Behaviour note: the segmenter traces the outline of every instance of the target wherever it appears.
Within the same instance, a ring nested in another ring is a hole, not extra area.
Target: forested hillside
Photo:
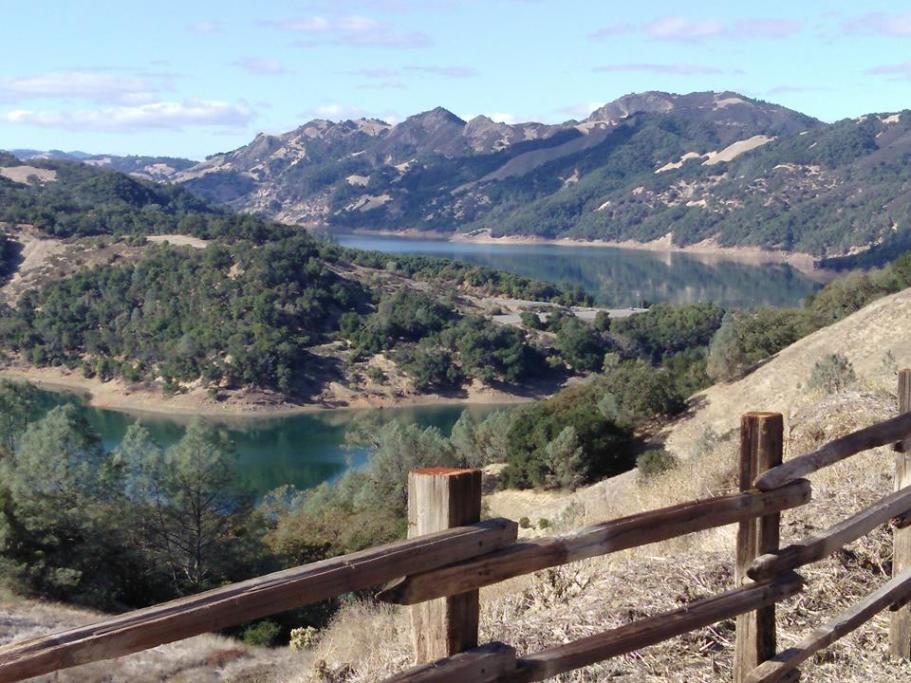
[[[552,125],[529,123],[506,125],[481,116],[466,122],[442,108],[418,114],[394,126],[373,120],[334,122],[317,120],[281,136],[260,135],[249,145],[211,158],[174,178],[204,196],[244,211],[260,212],[286,221],[326,226],[336,230],[411,229],[553,238],[652,241],[670,236],[674,245],[684,246],[708,240],[726,246],[750,245],[831,257],[889,242],[892,255],[911,241],[908,162],[911,151],[911,114],[873,114],[828,125],[788,109],[728,92],[679,95],[653,92],[623,97],[600,108],[584,120]]]
[[[553,342],[544,337],[530,338],[513,328],[494,325],[485,298],[497,296],[567,305],[587,302],[583,295],[507,273],[432,258],[383,255],[344,249],[294,228],[251,215],[236,215],[178,188],[139,180],[114,172],[65,161],[21,162],[8,154],[0,160],[0,223],[6,228],[2,251],[7,275],[25,276],[18,268],[23,241],[48,247],[56,256],[50,274],[22,283],[0,312],[0,340],[14,365],[68,368],[90,378],[157,387],[169,395],[204,388],[213,402],[248,390],[271,392],[270,402],[320,401],[328,385],[343,386],[352,397],[372,393],[379,398],[431,392],[461,392],[471,381],[517,388],[531,379],[531,368],[553,353]],[[543,375],[558,383],[568,373],[584,371],[555,361]],[[146,242],[176,234],[177,243],[193,235],[195,248]]]

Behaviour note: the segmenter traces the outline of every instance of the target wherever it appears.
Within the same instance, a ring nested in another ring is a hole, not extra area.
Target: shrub
[[[575,317],[571,317],[563,321],[557,332],[556,347],[565,361],[576,371],[596,371],[602,366],[605,349],[605,344],[600,334],[590,325]]]
[[[319,635],[319,630],[312,626],[291,629],[289,647],[295,651],[300,651],[314,647],[318,641]]]
[[[244,629],[242,637],[243,642],[248,646],[263,647],[270,647],[277,641],[281,630],[279,626],[273,622],[267,620],[258,622]]]
[[[637,457],[637,464],[638,476],[640,481],[646,481],[675,468],[678,464],[677,458],[663,449],[655,449],[646,451]]]
[[[522,325],[529,329],[533,329],[537,330],[543,328],[543,324],[539,315],[535,312],[527,310],[523,310],[519,315]]]
[[[808,384],[809,388],[831,393],[836,393],[843,390],[856,381],[856,377],[853,366],[845,356],[838,354],[830,354],[819,360],[813,367]]]
[[[372,366],[368,368],[366,373],[369,379],[375,383],[379,384],[384,383],[387,377],[384,371],[380,367]]]
[[[518,524],[520,528],[524,529],[528,529],[532,526],[528,516],[524,516],[519,519]]]

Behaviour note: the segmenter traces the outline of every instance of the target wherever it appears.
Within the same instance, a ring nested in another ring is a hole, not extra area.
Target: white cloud
[[[896,14],[870,13],[849,19],[843,23],[842,28],[845,33],[854,34],[868,34],[889,36],[894,37],[911,36],[911,12]]]
[[[332,44],[356,47],[407,48],[425,47],[432,44],[430,37],[422,32],[399,29],[391,24],[360,15],[350,15],[339,17],[314,16],[276,21],[264,22],[267,26],[286,31],[306,34],[310,37],[296,41],[299,46],[310,46],[322,44]]]
[[[216,21],[201,21],[193,23],[189,26],[189,30],[196,33],[207,34],[216,33],[221,31],[223,26],[222,22]]]
[[[192,99],[180,102],[172,101],[160,101],[134,106],[119,106],[93,109],[71,110],[48,110],[18,109],[0,114],[0,119],[10,123],[77,131],[126,132],[151,129],[171,129],[178,130],[189,126],[244,127],[257,116],[249,106],[221,101]]]
[[[358,107],[336,103],[330,103],[317,106],[313,109],[313,113],[322,118],[337,120],[341,119],[358,118],[365,116],[366,112],[362,109]]]
[[[445,66],[423,65],[421,66],[406,66],[404,70],[413,72],[449,78],[469,78],[476,77],[479,73],[476,68],[464,66]]]
[[[280,61],[273,59],[247,57],[234,61],[233,65],[238,67],[252,74],[263,75],[281,75],[289,73],[288,71]]]
[[[603,101],[598,101],[585,104],[576,104],[558,108],[557,113],[561,114],[568,115],[575,119],[588,117],[594,111],[604,106],[605,102]]]
[[[626,23],[612,24],[596,30],[587,36],[593,40],[605,40],[614,36],[631,34],[641,32],[655,39],[689,42],[700,42],[711,39],[723,38],[740,40],[755,39],[785,38],[803,29],[803,22],[777,18],[753,18],[730,22],[714,18],[694,19],[678,16],[663,16],[639,26]]]
[[[592,71],[605,73],[618,72],[641,72],[668,75],[711,75],[724,73],[722,69],[716,67],[705,65],[681,63],[669,64],[626,63],[624,64],[614,64],[595,66]]]
[[[11,101],[45,98],[72,98],[104,103],[116,103],[133,104],[155,100],[155,93],[169,86],[170,76],[150,76],[126,75],[108,72],[76,71],[60,71],[0,80],[0,100]]]
[[[512,125],[513,124],[517,123],[517,118],[514,114],[502,112],[495,112],[488,114],[488,117],[494,121]]]
[[[866,71],[867,74],[889,76],[891,80],[911,80],[911,61],[907,61],[900,63],[884,65],[871,68]]]

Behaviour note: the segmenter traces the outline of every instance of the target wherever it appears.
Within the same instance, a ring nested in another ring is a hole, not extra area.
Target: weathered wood
[[[852,607],[824,625],[814,630],[797,645],[782,652],[769,661],[764,662],[748,675],[745,683],[770,683],[783,680],[785,676],[817,652],[825,648],[862,625],[897,601],[907,600],[911,595],[911,568],[895,577]]]
[[[911,509],[911,487],[893,493],[858,513],[817,534],[808,537],[777,552],[764,555],[756,559],[748,569],[748,576],[756,580],[767,579],[779,573],[794,569],[820,560],[880,526],[886,524],[894,517]]]
[[[804,583],[797,574],[782,576],[772,583],[749,584],[706,599],[699,600],[677,610],[661,614],[603,633],[550,649],[519,659],[517,673],[502,677],[500,681],[511,683],[526,683],[545,680],[556,675],[650,646],[688,632],[783,600],[801,591]]]
[[[378,597],[382,601],[400,604],[415,604],[423,601],[476,589],[539,570],[669,539],[804,505],[811,499],[811,486],[806,480],[799,480],[784,487],[768,492],[752,491],[687,503],[642,513],[586,527],[566,536],[541,538],[518,543],[484,556],[421,574],[410,575],[382,590]]]
[[[429,468],[409,473],[408,536],[412,538],[446,529],[476,522],[481,518],[481,471],[477,469]],[[422,664],[453,655],[478,646],[479,596],[476,590],[415,605],[411,609],[414,640],[415,664]]]
[[[907,660],[911,658],[911,606],[905,604],[893,613],[890,624],[890,651],[893,657]],[[897,523],[893,525],[893,577],[898,576],[911,567],[911,525],[905,520],[911,520],[911,512],[898,516]],[[902,448],[895,453],[894,488],[898,490],[911,486],[911,450],[909,441],[901,441]],[[904,369],[899,373],[898,388],[899,414],[911,413],[911,370]]]
[[[817,471],[861,452],[903,440],[911,436],[911,412],[854,432],[830,442],[813,452],[799,456],[761,475],[755,482],[755,486],[761,490],[770,490]]]
[[[419,572],[492,551],[510,544],[516,539],[517,525],[510,520],[497,519],[407,540],[275,573],[118,616],[96,623],[0,647],[0,682],[6,683],[93,661],[112,658],[276,614],[338,595],[379,585],[403,574]]]
[[[516,668],[516,653],[513,647],[498,642],[494,642],[430,663],[421,665],[387,679],[382,683],[491,683],[499,680],[502,675],[514,672]]]
[[[757,476],[781,464],[783,456],[783,416],[778,413],[753,412],[742,415],[741,426],[739,485],[741,491],[748,491]],[[734,660],[734,683],[742,682],[746,675],[760,663],[774,656],[776,649],[775,605],[773,604],[737,616]],[[739,523],[736,550],[735,577],[738,586],[743,584],[749,566],[757,556],[777,550],[779,546],[780,528],[780,513],[773,513],[757,519]]]

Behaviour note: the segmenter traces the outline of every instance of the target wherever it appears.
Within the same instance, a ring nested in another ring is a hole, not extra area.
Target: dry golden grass
[[[248,683],[275,681],[275,671],[287,668],[286,662],[294,658],[292,652],[285,650],[268,650],[244,646],[232,639],[209,635],[204,635],[119,659],[88,664],[31,680],[59,683],[147,683],[166,681],[173,683],[206,683],[220,681]],[[99,614],[50,603],[22,600],[8,594],[0,595],[0,645],[15,640],[24,639],[92,622],[100,618]]]
[[[890,350],[900,366],[911,365],[911,348],[903,341],[901,320],[911,320],[911,290],[891,298],[892,310],[878,301],[849,319],[794,345],[744,380],[708,390],[694,413],[671,427],[667,435],[668,448],[680,459],[679,467],[644,483],[631,472],[565,496],[527,493],[489,496],[487,508],[492,515],[549,519],[559,531],[667,505],[733,491],[738,447],[736,429],[740,413],[754,408],[783,411],[786,419],[786,458],[811,450],[828,440],[896,414],[894,369],[882,359]],[[481,641],[505,641],[524,654],[592,635],[731,588],[735,528],[731,526],[523,577],[482,590]],[[356,601],[344,607],[310,650],[299,653],[255,653],[248,673],[241,673],[243,660],[230,661],[221,669],[204,668],[201,662],[216,662],[219,641],[195,639],[158,661],[152,653],[118,661],[116,671],[135,672],[145,666],[159,672],[154,680],[264,680],[297,683],[349,683],[380,680],[409,666],[411,634],[408,610]],[[825,561],[801,569],[809,584],[804,593],[779,606],[779,648],[787,647],[887,580],[891,573],[891,533],[881,528]],[[734,631],[732,619],[652,647],[559,677],[560,681],[676,682],[699,683],[731,680]],[[810,505],[783,514],[782,543],[788,545],[865,507],[892,490],[892,454],[885,448],[854,457],[813,475],[814,499]],[[911,664],[889,660],[887,649],[888,612],[832,646],[803,666],[803,681],[857,683],[903,680],[911,678]],[[858,385],[840,395],[822,397],[803,388],[814,361],[832,351],[847,353],[857,369]],[[851,343],[865,345],[862,350],[850,350]],[[58,680],[103,680],[89,677]]]
[[[707,390],[693,413],[667,430],[667,447],[681,460],[678,468],[644,483],[631,472],[563,497],[528,493],[490,496],[487,504],[492,515],[550,517],[561,530],[667,505],[734,491],[738,452],[737,429],[740,414],[754,408],[783,411],[786,419],[786,458],[808,451],[827,441],[896,414],[894,368],[883,362],[889,351],[900,366],[911,365],[911,348],[897,319],[911,319],[910,290],[873,305],[842,322],[799,342],[741,381]],[[730,526],[510,581],[482,591],[481,639],[507,641],[522,654],[585,637],[731,588],[735,528]],[[407,612],[362,603],[342,611],[304,659],[311,668],[294,679],[303,683],[378,680],[407,666],[410,636]],[[804,593],[778,607],[780,648],[788,647],[887,580],[891,574],[891,532],[882,528],[826,560],[801,570],[809,584]],[[731,680],[734,631],[732,620],[557,678],[562,681],[658,681],[701,682]],[[815,498],[809,506],[783,514],[782,541],[785,545],[833,524],[892,491],[892,454],[885,448],[858,456],[811,476]],[[911,676],[911,664],[889,660],[887,648],[888,612],[837,643],[803,666],[803,681],[858,683],[900,680]],[[815,360],[830,352],[847,353],[859,377],[851,391],[825,397],[804,387]]]

